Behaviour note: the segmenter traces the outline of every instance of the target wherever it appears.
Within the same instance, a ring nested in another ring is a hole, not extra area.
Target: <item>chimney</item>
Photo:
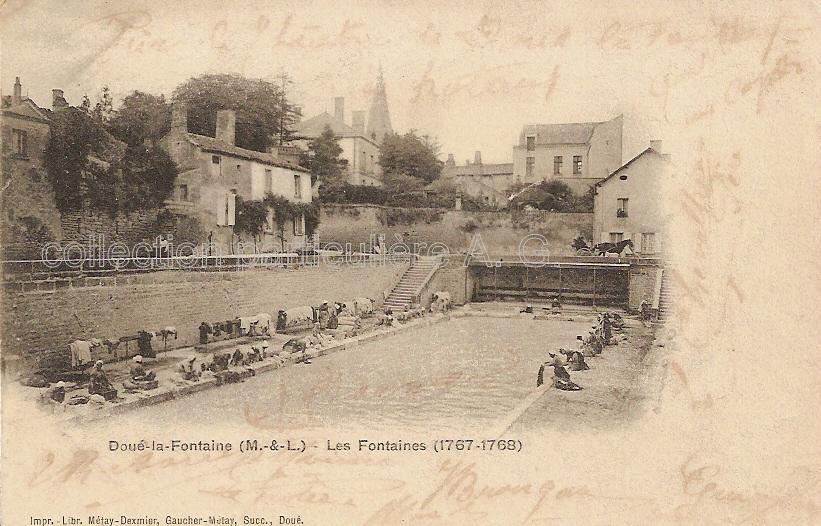
[[[337,120],[344,123],[344,97],[335,97],[334,102],[334,115]]]
[[[16,105],[17,104],[21,103],[22,99],[22,89],[19,77],[15,77],[15,82],[13,91],[12,104]]]
[[[186,133],[188,129],[187,126],[187,106],[185,102],[181,101],[177,101],[172,104],[171,131],[179,134]]]
[[[352,114],[352,127],[357,134],[364,136],[365,134],[365,111],[353,111]]]
[[[64,97],[64,92],[60,89],[52,89],[52,109],[55,111],[59,111],[68,107],[68,104]]]
[[[651,140],[650,143],[650,147],[658,153],[661,154],[663,153],[662,146],[662,141],[660,140]]]
[[[479,165],[483,164],[482,163],[481,156],[481,152],[479,151],[475,151],[474,158],[474,164]]]
[[[449,152],[448,157],[445,166],[450,167],[455,167],[455,161],[454,154],[450,153]]]
[[[235,138],[236,116],[234,110],[219,110],[216,115],[217,119],[216,126],[216,139],[231,145],[235,145]]]

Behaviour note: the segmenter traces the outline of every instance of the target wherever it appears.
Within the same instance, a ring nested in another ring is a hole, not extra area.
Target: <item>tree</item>
[[[386,135],[380,147],[379,162],[385,174],[400,174],[416,178],[429,183],[439,178],[444,164],[438,159],[439,147],[435,141],[427,136],[418,136],[414,129],[402,135],[395,134]]]
[[[386,189],[392,192],[413,192],[420,191],[425,186],[425,182],[423,179],[407,175],[403,173],[388,172],[383,175],[383,182]]]
[[[268,218],[268,206],[263,200],[244,200],[238,196],[236,200],[236,219],[234,227],[234,232],[239,233],[246,233],[252,236],[255,244],[262,232]]]
[[[249,79],[238,75],[218,74],[208,74],[189,79],[174,90],[173,100],[185,101],[188,109],[188,127],[191,132],[211,136],[215,136],[216,124],[216,111],[221,110],[234,110],[236,114],[236,144],[241,147],[258,151],[264,151],[279,140],[280,133],[285,138],[290,136],[293,125],[297,122],[300,115],[300,109],[288,101],[282,87],[261,79]]]
[[[576,212],[593,212],[594,205],[595,187],[591,186],[588,191],[581,195],[577,195],[575,199],[575,204],[574,208]]]
[[[148,147],[139,145],[128,147],[123,158],[113,167],[122,171],[123,182],[127,201],[124,210],[130,212],[139,209],[149,209],[162,207],[173,191],[177,173],[176,165],[167,152],[158,147]]]
[[[338,186],[345,182],[345,170],[347,166],[347,160],[339,158],[343,151],[338,142],[338,138],[327,124],[321,135],[309,142],[308,151],[301,154],[300,165],[311,171],[311,180],[312,184],[318,181],[323,185]]]
[[[98,150],[105,140],[103,128],[86,112],[76,108],[68,108],[52,115],[51,131],[44,153],[44,162],[48,178],[54,192],[57,208],[62,212],[79,209],[82,205],[83,191],[82,187],[83,175],[89,168],[89,155]]]
[[[173,190],[177,172],[176,164],[163,149],[139,145],[126,147],[124,155],[109,165],[108,169],[92,171],[92,177],[87,177],[86,182],[90,204],[93,208],[106,211],[113,215],[119,212],[130,213],[139,210],[161,208]]]
[[[539,188],[544,195],[539,206],[540,210],[553,210],[559,212],[568,212],[573,210],[575,198],[575,195],[567,184],[556,179],[540,183]]]
[[[528,187],[519,188],[515,186],[510,189],[514,191],[513,195],[519,192],[513,200],[512,203],[515,208],[529,205],[540,210],[545,210],[559,212],[577,212],[577,207],[578,198],[573,192],[567,184],[557,179],[553,179],[548,181],[543,181],[536,185]]]
[[[114,115],[113,100],[109,86],[104,86],[101,91],[98,97],[98,100],[91,112],[92,116],[99,122],[106,123],[112,119]]]
[[[134,91],[123,99],[121,106],[113,116],[107,122],[107,129],[113,136],[131,146],[143,145],[147,140],[155,144],[170,130],[171,116],[171,107],[163,95],[157,96],[139,91]]]

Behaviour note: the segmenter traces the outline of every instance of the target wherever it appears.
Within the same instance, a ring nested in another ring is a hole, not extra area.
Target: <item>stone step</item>
[[[405,304],[390,305],[383,307],[386,309],[391,309],[395,311],[402,311],[406,309],[406,308],[410,306],[410,302]]]

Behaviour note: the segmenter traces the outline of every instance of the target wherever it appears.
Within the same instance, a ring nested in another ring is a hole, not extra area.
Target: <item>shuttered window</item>
[[[13,147],[15,155],[22,157],[27,157],[28,155],[27,133],[25,130],[13,129],[12,134]]]

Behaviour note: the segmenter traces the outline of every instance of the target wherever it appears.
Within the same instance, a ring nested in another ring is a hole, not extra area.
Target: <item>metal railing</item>
[[[1,262],[4,281],[25,280],[44,280],[77,277],[102,277],[112,275],[166,271],[208,271],[229,272],[256,269],[294,269],[307,267],[353,265],[377,265],[412,261],[415,255],[409,254],[368,254],[364,253],[336,254],[261,253],[263,254],[249,254],[210,256],[198,255],[184,256],[127,258],[53,261],[33,260],[7,260]]]

